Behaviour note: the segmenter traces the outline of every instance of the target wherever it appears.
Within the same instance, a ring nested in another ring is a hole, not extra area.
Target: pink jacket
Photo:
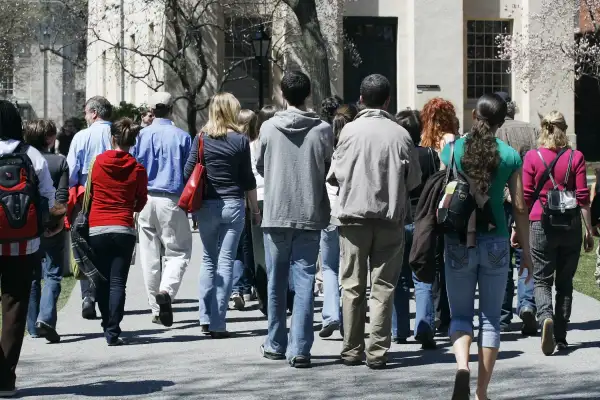
[[[523,162],[523,177],[524,197],[525,201],[529,208],[533,205],[529,217],[530,221],[538,221],[541,219],[542,209],[540,202],[546,203],[547,199],[546,195],[548,190],[554,186],[549,178],[544,185],[539,196],[539,201],[533,197],[539,181],[545,170],[545,167],[536,150],[530,150],[526,155]],[[577,200],[580,206],[588,205],[590,201],[590,192],[587,185],[586,166],[585,160],[583,155],[580,151],[574,150],[573,159],[568,181],[566,189],[575,191]],[[571,150],[567,149],[557,162],[553,172],[553,176],[557,184],[562,188],[565,180]],[[538,148],[548,166],[558,154],[558,150],[543,148]]]

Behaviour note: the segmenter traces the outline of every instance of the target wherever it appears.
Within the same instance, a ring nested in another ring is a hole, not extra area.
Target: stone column
[[[574,35],[571,21],[556,21],[549,30],[547,26],[542,26],[530,17],[534,13],[539,13],[542,6],[539,1],[527,0],[523,2],[522,19],[522,28],[524,36],[544,34],[546,43],[554,43],[557,50],[556,57],[545,59],[543,63],[553,63],[553,68],[545,68],[556,72],[545,79],[538,79],[530,90],[525,93],[522,114],[529,122],[538,126],[540,122],[538,114],[544,115],[553,110],[558,110],[563,114],[569,127],[568,135],[572,145],[576,147],[575,114],[574,95],[573,91],[574,85],[574,66],[570,58],[562,56],[559,48],[561,44],[567,46],[574,40]],[[569,16],[568,12],[555,16],[559,17]],[[538,60],[530,60],[535,64]]]
[[[408,11],[409,47],[413,55],[411,60],[415,67],[407,70],[411,75],[409,82],[412,86],[409,90],[409,97],[410,105],[419,109],[430,99],[439,96],[451,101],[455,105],[458,118],[462,121],[464,94],[464,39],[463,0],[409,0]],[[439,85],[441,91],[417,91],[417,85]]]

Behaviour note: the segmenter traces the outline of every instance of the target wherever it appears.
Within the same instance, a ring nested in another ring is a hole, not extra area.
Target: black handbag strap
[[[540,156],[545,167],[546,168],[539,181],[533,196],[533,200],[530,210],[532,209],[535,202],[539,200],[539,196],[545,184],[548,179],[552,179],[553,184],[556,185],[552,176],[552,172],[557,162],[562,155],[566,152],[566,148],[562,148],[559,152],[550,164],[551,165],[547,165],[545,161],[541,155],[538,150],[538,155]]]
[[[567,169],[565,176],[564,185],[565,190],[567,189],[568,181],[570,172],[572,167],[572,163],[574,154],[574,152],[571,148],[571,152],[569,157],[569,161]]]
[[[448,145],[450,145],[450,159],[449,163],[446,167],[446,174],[445,178],[444,187],[448,184],[450,177],[450,175],[451,169],[454,174],[454,179],[458,178],[458,174],[455,161],[454,154],[454,142],[452,142]]]

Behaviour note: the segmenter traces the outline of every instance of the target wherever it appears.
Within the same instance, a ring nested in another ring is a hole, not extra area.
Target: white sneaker
[[[230,299],[230,300],[233,304],[233,308],[237,310],[243,310],[245,307],[245,302],[243,297],[238,293],[233,293]]]

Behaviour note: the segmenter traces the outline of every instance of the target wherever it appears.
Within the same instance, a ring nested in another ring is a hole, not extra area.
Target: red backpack
[[[39,181],[30,158],[26,153],[29,146],[21,142],[13,153],[4,154],[0,155],[0,243],[9,243],[20,242],[37,238],[43,234],[43,221],[44,217],[42,199],[39,193]]]

